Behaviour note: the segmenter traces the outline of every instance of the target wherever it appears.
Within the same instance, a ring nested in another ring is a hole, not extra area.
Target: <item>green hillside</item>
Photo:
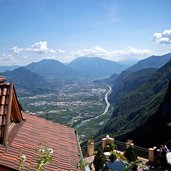
[[[169,62],[161,68],[154,72],[146,79],[136,86],[136,84],[131,84],[137,80],[142,80],[144,79],[140,79],[143,74],[138,74],[135,78],[131,77],[132,81],[128,81],[127,80],[126,85],[122,82],[124,86],[120,85],[120,91],[124,90],[128,90],[126,93],[126,91],[120,95],[120,99],[117,106],[116,105],[111,118],[104,128],[100,133],[101,134],[111,133],[113,137],[114,136],[120,136],[125,134],[126,133],[138,128],[143,125],[147,122],[149,118],[155,115],[159,109],[161,104],[162,103],[167,91],[170,79],[171,79],[171,62]],[[116,99],[116,94],[112,94],[110,98],[112,102],[112,97],[114,98],[113,102],[115,102],[117,98]],[[127,86],[127,89],[122,87]],[[128,75],[127,78],[128,80]]]
[[[135,143],[141,146],[149,147],[158,146],[161,144],[166,144],[170,149],[171,147],[171,128],[169,125],[170,122],[171,124],[171,82],[170,80],[169,84],[165,97],[157,111],[156,110],[155,114],[148,118],[148,119],[145,124],[144,124],[138,128],[133,131],[127,133],[118,137],[117,138],[122,141],[126,141],[128,139],[133,139]]]
[[[110,103],[114,106],[119,103],[121,97],[122,97],[127,94],[127,93],[131,91],[135,91],[137,89],[150,77],[152,73],[153,73],[158,69],[153,69],[149,68],[151,69],[146,69],[135,72],[128,71],[124,71],[120,74],[118,78],[114,79],[113,86],[113,90],[109,98]]]

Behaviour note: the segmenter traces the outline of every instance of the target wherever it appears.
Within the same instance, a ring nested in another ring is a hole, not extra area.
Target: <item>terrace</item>
[[[89,140],[87,144],[87,146],[82,146],[82,150],[84,154],[84,158],[85,162],[89,167],[93,170],[95,170],[95,168],[93,162],[97,154],[98,149],[102,149],[103,152],[107,160],[109,160],[111,154],[113,154],[118,158],[114,161],[118,164],[114,164],[115,166],[115,170],[121,171],[121,169],[119,169],[120,165],[124,164],[124,168],[128,163],[125,162],[126,159],[124,154],[127,148],[132,147],[133,147],[134,150],[137,156],[138,156],[135,162],[136,162],[137,166],[137,171],[147,170],[154,171],[160,171],[171,170],[171,152],[167,151],[167,155],[165,155],[166,159],[166,163],[164,164],[162,163],[161,158],[157,158],[157,156],[155,150],[157,148],[149,148],[149,149],[138,146],[135,145],[132,141],[133,140],[128,140],[126,143],[115,140],[107,135],[107,136],[100,141],[96,142],[92,141],[94,140]],[[114,147],[111,151],[111,144],[114,144]]]

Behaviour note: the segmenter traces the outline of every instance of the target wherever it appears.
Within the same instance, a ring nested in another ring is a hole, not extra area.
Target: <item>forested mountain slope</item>
[[[100,133],[101,134],[111,133],[114,136],[120,136],[124,134],[139,128],[147,123],[151,117],[155,116],[159,109],[167,93],[169,83],[171,79],[171,61],[156,71],[151,74],[148,78],[136,87],[132,89],[131,89],[122,95],[120,99],[113,112],[113,115]],[[125,86],[129,87],[132,82],[127,81],[127,85]]]
[[[150,117],[149,118],[146,122],[146,123],[141,126],[133,131],[119,137],[117,138],[120,139],[121,141],[125,141],[128,139],[133,139],[135,143],[141,146],[149,147],[158,146],[161,144],[166,144],[170,149],[171,147],[171,82],[170,80],[169,85],[166,94],[162,102],[159,107],[159,108],[155,113],[155,114]]]
[[[158,69],[153,69],[149,68],[151,69],[145,69],[135,72],[128,71],[124,71],[114,80],[113,84],[112,88],[113,87],[112,93],[110,94],[109,99],[110,103],[114,106],[119,103],[121,97],[122,97],[127,94],[127,93],[131,91],[135,91],[137,89],[150,77],[152,73],[153,73]]]

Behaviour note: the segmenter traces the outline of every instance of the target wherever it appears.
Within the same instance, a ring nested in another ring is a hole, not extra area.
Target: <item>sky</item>
[[[32,62],[36,62],[45,59],[55,59],[64,63],[68,63],[78,57],[86,56],[89,57],[100,57],[117,62],[128,63],[132,61],[137,61],[148,57],[152,55],[162,55],[171,52],[171,0],[0,0],[0,66],[19,65],[26,65]]]

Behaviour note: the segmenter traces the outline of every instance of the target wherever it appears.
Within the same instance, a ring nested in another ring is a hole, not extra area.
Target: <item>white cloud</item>
[[[24,50],[21,48],[19,48],[15,46],[16,47],[11,48],[10,51],[15,54],[18,54]]]
[[[112,55],[117,56],[131,56],[131,55],[135,56],[139,57],[137,56],[143,57],[144,56],[151,55],[153,52],[150,50],[148,50],[136,49],[132,47],[128,47],[122,50],[120,50],[112,51]]]
[[[132,47],[128,47],[123,49],[117,50],[109,50],[102,47],[97,46],[90,48],[81,49],[74,51],[64,51],[63,49],[59,49],[55,50],[49,48],[46,41],[41,41],[36,43],[35,43],[28,48],[21,48],[14,46],[16,47],[11,48],[11,54],[1,54],[0,57],[0,61],[4,61],[4,65],[13,64],[25,65],[30,63],[39,61],[43,59],[55,59],[65,63],[67,63],[71,61],[77,57],[85,56],[90,57],[99,57],[114,61],[119,61],[140,60],[145,58],[153,54],[152,50],[138,49]],[[39,54],[41,55],[37,55],[37,53]]]
[[[32,46],[31,44],[31,48],[24,49],[31,52],[42,53],[56,53],[56,51],[47,47],[47,41],[40,41],[36,43],[35,42]]]
[[[61,53],[65,53],[66,52],[62,49],[58,49],[57,52]]]
[[[32,45],[28,48],[19,48],[15,46],[16,47],[11,48],[11,52],[17,54],[19,54],[21,52],[30,52],[43,54],[44,53],[55,53],[57,52],[53,49],[48,48],[47,43],[47,41],[40,41],[38,42],[37,42]]]
[[[162,44],[171,44],[171,30],[165,30],[161,33],[154,33],[152,40],[157,43]]]
[[[12,55],[3,53],[1,54],[0,55],[1,66],[15,65],[19,63],[18,62]]]
[[[107,50],[106,50],[103,48],[96,46],[90,49],[85,49],[79,50],[73,53],[73,56],[91,56],[89,57],[98,56],[104,56],[108,53]]]
[[[97,57],[101,57],[112,60],[117,61],[134,60],[138,60],[143,59],[148,56],[153,54],[154,53],[150,50],[148,50],[136,49],[132,47],[128,47],[124,49],[120,50],[114,50],[110,51],[105,49],[101,47],[95,46],[94,48],[86,49],[79,50],[74,53],[71,54],[76,57],[81,56]]]

